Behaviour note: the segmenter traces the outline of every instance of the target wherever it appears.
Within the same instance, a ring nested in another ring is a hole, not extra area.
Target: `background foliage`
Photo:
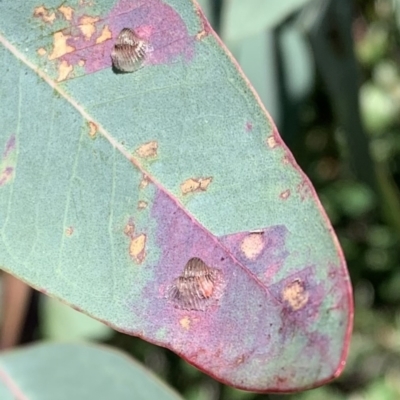
[[[354,332],[347,366],[342,376],[331,385],[299,394],[285,396],[285,399],[380,399],[395,400],[400,398],[400,233],[400,70],[400,2],[396,0],[364,0],[342,2],[337,10],[332,4],[336,1],[293,1],[290,11],[268,10],[270,2],[263,2],[263,10],[250,8],[261,4],[256,0],[236,1],[202,0],[202,5],[214,27],[239,61],[277,123],[280,133],[302,168],[313,182],[334,226],[345,253],[354,288],[356,312]],[[132,354],[190,400],[279,399],[278,395],[259,395],[235,390],[220,384],[200,372],[169,351],[115,332],[107,342]],[[39,321],[34,337],[49,336],[49,320],[62,311],[46,306],[39,309]],[[255,21],[250,18],[255,9],[261,15],[274,13],[272,17]],[[27,324],[33,327],[37,325],[30,312]],[[333,17],[348,13],[350,19]],[[327,29],[324,18],[333,22]],[[327,34],[324,43],[321,30]]]

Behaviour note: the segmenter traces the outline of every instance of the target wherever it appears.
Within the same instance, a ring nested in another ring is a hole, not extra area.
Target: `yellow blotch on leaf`
[[[99,19],[98,17],[94,17],[88,16],[84,15],[86,16],[81,17],[79,21],[79,28],[87,41],[91,39],[92,35],[96,32],[95,24]]]
[[[75,48],[69,45],[68,46],[67,40],[71,37],[70,35],[66,35],[65,36],[63,32],[55,32],[53,36],[53,50],[51,54],[48,56],[49,60],[52,60],[60,57],[75,50]]]
[[[58,67],[58,76],[57,81],[59,82],[64,80],[68,78],[69,74],[73,71],[73,66],[68,63],[66,60],[62,61]]]
[[[145,234],[141,234],[137,236],[131,239],[131,240],[129,248],[129,253],[132,259],[137,263],[140,263],[144,261],[145,255],[146,236]]]
[[[309,292],[305,290],[303,282],[299,278],[290,283],[285,286],[282,292],[282,296],[283,300],[287,301],[291,307],[294,311],[298,310],[302,308],[307,304],[309,297]]]
[[[112,34],[107,24],[106,26],[104,26],[101,34],[96,40],[96,44],[99,44],[103,42],[112,38]]]
[[[49,10],[42,5],[43,6],[36,7],[34,10],[34,14],[33,12],[34,17],[41,18],[43,22],[52,24],[56,18],[56,16],[54,12],[50,13]]]
[[[184,195],[198,191],[206,191],[210,183],[211,183],[213,179],[212,177],[209,177],[205,178],[190,178],[184,181],[180,186],[182,194]]]
[[[265,246],[265,240],[264,235],[261,231],[256,233],[249,233],[242,241],[240,245],[240,249],[247,258],[251,260],[255,260],[259,256],[263,250]]]
[[[140,146],[135,152],[139,157],[144,158],[157,157],[158,143],[157,141],[150,141]]]
[[[66,20],[70,21],[72,18],[74,11],[74,9],[73,8],[68,6],[63,5],[59,7],[58,10],[64,17]]]
[[[185,330],[189,330],[191,322],[190,318],[187,316],[184,317],[179,321],[182,328],[187,329]]]

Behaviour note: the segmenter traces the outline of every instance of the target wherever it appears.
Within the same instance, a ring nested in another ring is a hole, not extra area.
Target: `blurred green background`
[[[400,0],[201,0],[201,5],[213,26],[239,62],[277,124],[281,135],[302,168],[312,181],[333,224],[345,253],[354,289],[355,303],[355,324],[347,366],[342,376],[330,385],[298,394],[286,395],[260,395],[236,390],[220,384],[189,365],[171,352],[123,334],[113,332],[99,323],[47,299],[40,298],[37,321],[31,311],[26,322],[36,338],[88,338],[102,340],[131,354],[190,400],[290,399],[311,400],[316,399],[385,400],[400,399],[400,95]]]

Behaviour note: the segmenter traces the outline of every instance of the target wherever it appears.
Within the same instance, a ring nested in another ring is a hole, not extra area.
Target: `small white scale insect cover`
[[[133,72],[140,68],[148,50],[149,52],[149,46],[147,42],[138,38],[132,30],[128,28],[123,28],[117,38],[111,54],[112,63],[115,69],[121,72]]]

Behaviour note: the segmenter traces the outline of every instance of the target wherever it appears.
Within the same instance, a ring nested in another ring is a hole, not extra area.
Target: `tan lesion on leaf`
[[[272,149],[276,147],[277,145],[277,143],[275,137],[272,135],[267,138],[267,143],[268,147]]]
[[[296,279],[289,283],[285,286],[282,291],[282,296],[283,300],[287,301],[287,302],[294,311],[296,311],[302,308],[307,304],[309,297],[309,292],[305,290],[304,283],[300,279]]]
[[[280,198],[284,200],[285,200],[289,197],[291,193],[290,189],[288,189],[286,190],[281,193],[280,194]]]
[[[263,232],[251,232],[245,237],[244,237],[240,245],[240,248],[242,252],[247,258],[251,260],[255,260],[262,252],[265,246],[265,238]]]
[[[68,53],[75,51],[75,48],[67,43],[68,40],[71,36],[63,33],[62,31],[58,31],[53,34],[53,50],[51,54],[48,56],[49,60],[53,60],[62,56]]]
[[[186,330],[189,330],[191,323],[191,318],[190,320],[189,316],[186,316],[182,318],[179,322],[182,328]]]
[[[158,146],[158,142],[156,141],[151,141],[146,143],[145,143],[138,148],[135,152],[139,157],[144,158],[152,158],[157,157]]]
[[[205,178],[190,178],[184,181],[180,186],[181,191],[183,195],[196,192],[199,191],[206,191],[213,179],[212,177],[207,177]]]
[[[96,137],[98,129],[98,127],[94,122],[90,121],[89,123],[88,121],[89,129],[89,133],[88,133],[90,138],[94,139]]]
[[[37,7],[36,7],[33,14],[35,18],[40,18],[43,22],[52,24],[55,21],[56,17],[55,13],[50,11],[42,5]]]
[[[196,34],[196,40],[200,41],[201,40],[206,36],[207,36],[207,32],[204,30],[202,30]]]
[[[81,67],[83,67],[85,64],[85,60],[82,59],[78,61],[78,65]]]
[[[138,206],[136,207],[140,210],[144,210],[143,209],[147,208],[148,204],[146,201],[141,200],[141,201],[138,202]]]
[[[150,181],[149,177],[148,176],[144,174],[140,183],[139,184],[139,189],[143,189],[147,187],[149,185]]]
[[[135,229],[135,225],[132,219],[133,218],[130,218],[124,228],[124,234],[129,237],[132,238],[134,237]]]
[[[105,25],[100,35],[96,40],[96,44],[99,44],[103,42],[112,38],[112,33],[108,26],[109,25]]]
[[[38,51],[36,51],[38,55],[42,57],[43,56],[47,53],[46,49],[42,47],[38,49],[36,50]]]
[[[68,77],[73,70],[75,68],[66,61],[64,60],[59,64],[58,69],[58,73],[57,82],[60,82],[68,78]]]
[[[145,258],[145,254],[146,236],[145,234],[139,234],[139,235],[132,238],[130,242],[129,249],[129,253],[132,259],[137,263],[142,263]]]
[[[74,228],[71,226],[70,226],[66,228],[65,231],[65,235],[69,237],[73,235],[74,231]]]
[[[58,10],[63,16],[67,21],[70,21],[72,18],[74,11],[75,10],[71,7],[63,5],[61,5],[58,9]]]
[[[83,15],[79,20],[79,28],[87,41],[89,41],[93,35],[96,31],[95,23],[99,20],[99,18],[86,15]]]

